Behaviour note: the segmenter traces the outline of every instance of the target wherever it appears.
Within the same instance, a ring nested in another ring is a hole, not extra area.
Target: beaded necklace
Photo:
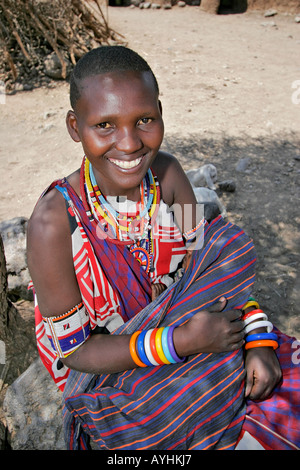
[[[159,186],[151,170],[149,169],[140,185],[140,195],[141,201],[136,204],[136,210],[129,215],[128,211],[122,212],[117,211],[101,192],[95,178],[92,166],[87,157],[84,157],[81,167],[80,176],[80,188],[82,200],[87,215],[93,225],[105,233],[105,238],[108,237],[114,241],[128,245],[136,258],[147,272],[151,272],[153,255],[152,225],[158,211],[160,196]]]

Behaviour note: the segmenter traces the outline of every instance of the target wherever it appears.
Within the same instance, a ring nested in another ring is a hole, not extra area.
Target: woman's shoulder
[[[52,244],[66,236],[66,232],[68,228],[65,203],[62,194],[53,187],[44,194],[38,201],[28,222],[27,235],[27,240],[28,248],[39,246],[46,246]]]
[[[157,176],[161,189],[163,201],[169,205],[176,203],[186,202],[194,202],[194,194],[184,170],[176,157],[166,152],[159,152],[152,167],[154,172]]]
[[[176,157],[164,151],[159,151],[157,156],[152,166],[152,168],[157,178],[160,185],[163,201],[169,205],[172,205],[174,201],[175,187],[176,183],[182,179],[184,172],[179,162]]]
[[[51,233],[52,231],[59,232],[61,228],[65,228],[66,214],[66,208],[64,196],[54,187],[64,180],[58,180],[51,184],[43,193],[39,199],[33,211],[28,223],[29,233],[33,227],[34,228],[34,232],[39,231],[43,232],[47,230],[47,234]],[[79,172],[77,170],[66,178],[66,179],[77,193],[79,190]]]

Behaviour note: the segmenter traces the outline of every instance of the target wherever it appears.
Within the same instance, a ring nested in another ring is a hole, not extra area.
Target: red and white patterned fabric
[[[71,199],[67,198],[67,209],[71,232],[74,267],[83,302],[89,317],[89,325],[91,330],[100,327],[106,327],[109,332],[113,331],[124,323],[120,310],[120,305],[117,293],[113,290],[102,269],[96,257],[92,246],[81,223],[79,214]],[[166,204],[161,200],[158,213],[152,228],[153,236],[153,269],[149,274],[152,283],[162,283],[168,287],[173,283],[173,276],[186,252],[185,245],[182,236],[171,215]],[[70,370],[63,365],[51,344],[53,342],[49,334],[47,337],[45,326],[49,329],[48,321],[42,318],[38,304],[38,300],[35,294],[35,312],[37,345],[41,359],[58,387],[63,390]],[[70,342],[75,340],[70,334]],[[78,348],[82,343],[77,343]]]

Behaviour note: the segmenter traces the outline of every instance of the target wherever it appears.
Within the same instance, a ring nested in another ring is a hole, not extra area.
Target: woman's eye
[[[103,122],[96,125],[98,126],[95,127],[102,129],[108,129],[112,126],[107,122]]]
[[[138,121],[138,125],[145,124],[147,124],[153,121],[153,120],[154,119],[150,118],[146,117],[148,118],[142,118]]]

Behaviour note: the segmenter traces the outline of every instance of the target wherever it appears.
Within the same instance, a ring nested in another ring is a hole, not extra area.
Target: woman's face
[[[82,83],[82,92],[74,111],[69,111],[67,118],[67,127],[72,138],[77,142],[81,141],[85,154],[92,165],[97,182],[102,192],[106,195],[124,195],[132,199],[137,199],[139,186],[147,171],[152,164],[160,147],[163,137],[164,129],[161,110],[161,106],[151,72],[127,72],[116,72],[98,75],[86,78]]]

